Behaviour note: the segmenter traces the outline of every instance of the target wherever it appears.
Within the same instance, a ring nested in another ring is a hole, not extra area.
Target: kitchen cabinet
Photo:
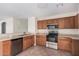
[[[78,19],[77,17],[78,21],[78,26],[77,24],[79,30],[79,13],[78,15]]]
[[[72,42],[72,55],[77,56],[79,56],[79,40],[77,39],[73,39]]]
[[[65,17],[54,19],[43,20],[37,21],[37,25],[38,29],[46,29],[47,27],[47,25],[52,25],[50,24],[59,25],[57,26],[61,29],[74,29],[75,27],[75,16],[71,16],[69,17]]]
[[[41,21],[37,21],[37,27],[38,29],[42,29],[43,27],[42,23],[43,25],[43,22]]]
[[[65,17],[64,20],[64,24],[65,22],[64,27],[64,28],[69,29],[74,29],[75,27],[75,17],[73,16],[69,17]]]
[[[59,37],[58,40],[58,49],[70,52],[72,51],[72,39],[68,37]]]
[[[75,28],[75,18],[76,17],[73,16],[69,17],[59,18],[58,21],[59,25],[58,23],[60,29],[71,29]]]
[[[2,51],[2,55],[5,56],[10,56],[11,54],[11,41],[9,40],[5,40],[7,41],[3,41],[2,44],[2,49],[1,47]]]
[[[24,50],[34,45],[34,35],[30,36],[27,36],[23,38],[23,50]]]
[[[16,55],[22,51],[23,45],[23,38],[15,38],[17,39],[12,39],[11,42],[11,55]]]
[[[46,35],[36,35],[36,45],[42,46],[46,46]]]
[[[79,29],[79,15],[78,13],[75,17],[75,28],[78,29]]]
[[[58,26],[60,29],[64,29],[64,25],[65,23],[63,18],[59,18],[58,21]]]
[[[42,29],[46,29],[48,24],[47,25],[47,20],[43,20],[42,23]]]
[[[54,25],[52,24],[57,25],[58,25],[58,20],[56,19],[48,19],[50,20],[46,20],[48,21],[47,24],[50,25]]]
[[[41,21],[37,21],[37,25],[38,29],[46,29],[47,27],[47,20],[43,20]]]
[[[43,20],[37,21],[37,25],[38,29],[46,29],[47,27],[47,25],[53,25],[51,24],[58,25],[58,21],[55,19],[49,19],[47,20]]]

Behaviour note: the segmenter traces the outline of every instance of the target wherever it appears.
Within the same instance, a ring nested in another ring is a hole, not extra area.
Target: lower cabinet
[[[72,42],[72,55],[77,56],[79,56],[79,39],[73,39]]]
[[[11,55],[14,55],[12,56],[16,55],[22,51],[23,45],[23,38],[19,38],[15,39],[12,39],[11,42]]]
[[[24,50],[34,45],[34,35],[30,36],[27,36],[23,38],[23,50]]]
[[[2,50],[2,55],[5,56],[10,56],[11,54],[11,41],[9,40],[5,40],[7,41],[3,41],[2,44],[2,48],[0,47]]]
[[[58,49],[70,52],[72,51],[72,39],[67,37],[59,37],[58,40]]]
[[[36,45],[42,46],[46,46],[46,35],[36,35]]]

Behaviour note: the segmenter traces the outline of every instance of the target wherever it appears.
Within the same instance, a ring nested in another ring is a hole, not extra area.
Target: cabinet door
[[[72,39],[70,38],[58,38],[58,49],[70,52],[72,51]]]
[[[65,19],[61,18],[59,19],[58,20],[58,26],[60,29],[64,29],[64,23],[65,25],[64,20]]]
[[[72,42],[72,55],[77,56],[79,56],[79,40],[73,39]]]
[[[77,24],[79,30],[79,13],[78,15],[78,26]]]
[[[73,19],[76,19],[72,16],[73,17],[66,17],[64,20],[64,24],[65,22],[64,27],[64,28],[68,29],[72,29],[75,28],[75,20]]]
[[[30,47],[31,41],[30,42],[30,37],[28,36],[26,37],[24,37],[23,40],[23,50],[24,50]]]
[[[47,20],[43,20],[42,23],[42,29],[46,29],[47,27]]]
[[[31,46],[35,45],[34,44],[34,36],[35,35],[31,36]]]
[[[43,27],[43,22],[41,21],[37,21],[37,27],[38,29],[42,29]]]
[[[47,23],[49,25],[54,25],[52,24],[57,25],[58,25],[58,20],[56,19],[49,19]]]
[[[46,35],[37,35],[36,38],[36,44],[41,46],[45,46],[46,44]]]
[[[78,29],[79,27],[79,15],[76,15],[75,18],[75,28]]]
[[[23,50],[24,50],[34,45],[34,36],[27,36],[23,38]]]
[[[48,19],[47,24],[49,25],[53,24],[52,19]]]
[[[10,56],[11,54],[11,41],[9,40],[1,42],[3,43],[3,55],[6,56]]]

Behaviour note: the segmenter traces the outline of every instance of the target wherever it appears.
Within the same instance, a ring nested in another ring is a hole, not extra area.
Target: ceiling
[[[63,5],[59,5],[59,8],[57,5],[59,4],[55,3],[0,3],[0,16],[10,16],[23,17],[32,17],[32,16],[40,18],[41,17],[43,17],[55,15],[61,13],[65,13],[63,12],[67,13],[65,12],[71,12],[76,11],[78,6],[77,5],[79,4],[73,3],[63,3]]]

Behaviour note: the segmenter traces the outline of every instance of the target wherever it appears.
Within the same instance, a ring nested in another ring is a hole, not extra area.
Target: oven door
[[[47,35],[47,41],[52,42],[57,42],[57,36],[53,35]]]

